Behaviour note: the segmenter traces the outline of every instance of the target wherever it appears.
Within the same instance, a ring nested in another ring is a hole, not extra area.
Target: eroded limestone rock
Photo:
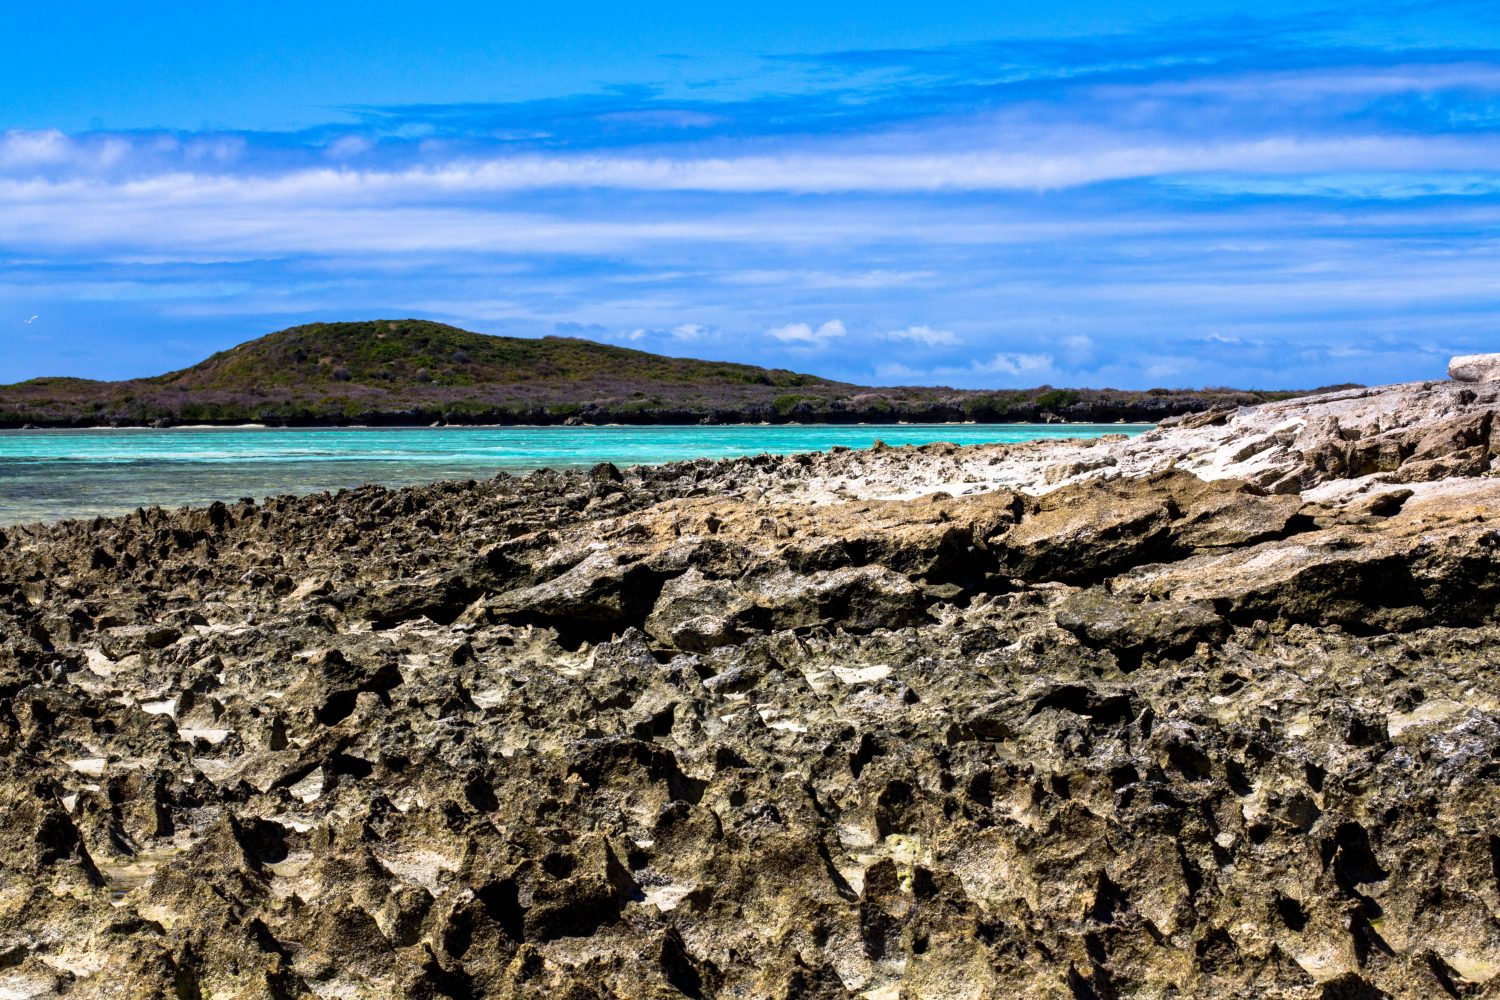
[[[980,448],[899,448],[346,492],[53,526],[6,528],[0,560],[0,994],[24,996],[677,997],[1494,997],[1500,989],[1500,679],[1492,665],[1500,640],[1500,482],[1490,476],[1500,386],[1424,382],[1203,415],[1134,439]]]

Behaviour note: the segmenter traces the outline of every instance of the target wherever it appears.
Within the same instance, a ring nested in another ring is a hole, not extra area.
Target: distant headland
[[[1154,421],[1185,413],[1285,399],[1303,393],[1289,391],[1060,389],[1048,386],[1019,390],[963,390],[941,387],[864,387],[782,369],[665,356],[571,337],[518,338],[484,335],[429,321],[409,319],[309,324],[275,332],[213,355],[192,367],[153,377],[113,382],[51,376],[0,387],[0,428],[262,423],[275,426],[470,424],[663,424],[929,422]]]

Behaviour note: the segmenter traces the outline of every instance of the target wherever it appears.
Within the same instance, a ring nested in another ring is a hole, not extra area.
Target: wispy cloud
[[[841,320],[833,319],[813,328],[809,323],[794,323],[772,328],[767,331],[767,336],[784,344],[811,345],[823,345],[830,341],[847,336],[847,331]]]
[[[994,384],[994,376],[1001,376],[1007,384],[1037,385],[1045,381],[1057,373],[1053,356],[1045,353],[1003,352],[962,365],[918,366],[900,363],[883,363],[877,367],[878,374],[887,380],[897,379],[909,382],[939,383],[961,385]]]
[[[952,331],[936,329],[924,324],[906,327],[902,329],[884,332],[881,336],[888,340],[914,342],[928,347],[947,346],[954,346],[960,343],[959,338]]]
[[[311,168],[278,173],[166,172],[120,180],[14,178],[0,187],[0,198],[58,203],[107,196],[139,203],[248,205],[295,202],[314,204],[382,204],[556,189],[612,188],[648,192],[772,193],[918,193],[1059,190],[1110,181],[1207,173],[1260,175],[1466,171],[1493,186],[1500,174],[1492,171],[1500,153],[1500,134],[1429,136],[1364,134],[1332,135],[1277,134],[1244,137],[1150,136],[1114,129],[1060,131],[1044,127],[1028,134],[997,130],[988,148],[888,150],[870,140],[860,143],[826,141],[772,155],[663,155],[513,156],[451,161],[399,169]],[[34,156],[29,139],[11,158],[23,164]],[[128,154],[123,144],[110,155],[118,160]]]

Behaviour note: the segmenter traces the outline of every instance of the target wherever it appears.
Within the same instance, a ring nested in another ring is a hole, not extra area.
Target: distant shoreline
[[[730,362],[665,356],[574,338],[491,337],[419,319],[310,324],[272,333],[211,356],[192,367],[151,377],[105,382],[66,377],[43,377],[0,387],[0,428],[39,429],[265,425],[269,427],[601,426],[957,424],[996,425],[1151,423],[1206,410],[1223,411],[1308,394],[1297,390],[1060,388],[1049,385],[990,390],[929,386],[862,386],[798,372]]]
[[[1154,426],[1158,420],[1112,420],[1000,421],[752,421],[701,423],[627,423],[623,422],[545,423],[420,423],[398,424],[341,423],[337,424],[313,423],[278,424],[259,422],[213,424],[205,423],[158,425],[150,424],[121,424],[0,426],[0,432],[116,431],[336,430],[510,429],[527,430],[553,429],[574,430],[615,428],[674,427],[684,428],[815,427],[899,427],[903,426],[944,427],[1002,426],[1023,427],[1090,427],[1113,426],[1129,427]]]

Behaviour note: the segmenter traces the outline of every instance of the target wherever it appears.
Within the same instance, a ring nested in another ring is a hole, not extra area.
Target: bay
[[[476,479],[543,468],[585,467],[607,461],[622,467],[684,460],[869,447],[877,441],[898,445],[946,441],[961,444],[1004,443],[1146,432],[1152,425],[1100,424],[998,424],[868,425],[794,425],[364,428],[219,428],[32,430],[0,431],[0,525],[128,513],[141,506],[179,506],[355,487],[367,483],[400,486],[450,479]]]

